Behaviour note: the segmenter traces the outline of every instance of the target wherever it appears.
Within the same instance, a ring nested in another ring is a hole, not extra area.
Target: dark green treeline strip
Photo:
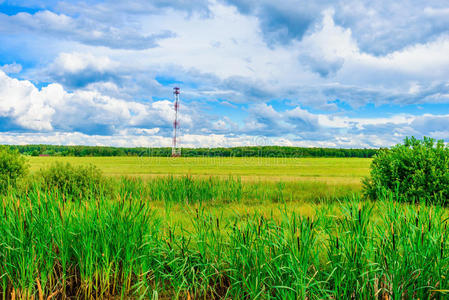
[[[182,148],[182,156],[187,157],[353,157],[368,158],[373,156],[380,150],[376,149],[352,149],[330,148],[309,148],[281,146],[252,146],[248,147],[216,148]],[[126,156],[167,157],[171,156],[171,148],[146,148],[142,147],[138,148],[107,147],[99,146],[68,146],[46,145],[11,145],[10,148],[16,149],[22,154],[34,156],[44,155],[53,156],[76,156],[80,157],[95,156]]]

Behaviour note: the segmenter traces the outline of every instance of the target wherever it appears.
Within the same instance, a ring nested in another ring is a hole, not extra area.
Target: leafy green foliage
[[[99,169],[95,165],[81,166],[74,166],[68,163],[65,164],[57,162],[46,169],[40,170],[38,174],[47,190],[57,191],[62,193],[68,199],[92,197],[96,197],[104,192],[106,187],[106,180]]]
[[[12,150],[3,146],[0,150],[0,192],[4,192],[10,185],[13,186],[16,184],[17,179],[24,176],[27,172],[28,166],[24,157],[16,150]]]
[[[422,141],[413,137],[405,139],[403,144],[398,144],[390,149],[379,152],[374,158],[371,167],[371,178],[364,181],[364,186],[366,194],[373,198],[378,198],[384,193],[395,193],[401,201],[410,202],[415,202],[424,200],[428,202],[438,202],[443,205],[447,204],[449,197],[449,149],[442,140],[437,142],[433,139],[425,137]]]

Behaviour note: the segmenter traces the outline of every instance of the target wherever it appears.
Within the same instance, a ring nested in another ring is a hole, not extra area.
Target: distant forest
[[[377,153],[380,149],[350,149],[328,148],[311,148],[280,146],[251,146],[247,147],[217,148],[182,148],[182,156],[187,157],[357,157],[364,158],[371,157]],[[109,147],[97,146],[66,146],[44,145],[11,145],[10,148],[16,149],[21,153],[25,155],[36,156],[70,156],[85,157],[90,156],[94,157],[107,156],[114,156],[167,157],[171,156],[171,148],[146,148],[142,147],[136,148]]]

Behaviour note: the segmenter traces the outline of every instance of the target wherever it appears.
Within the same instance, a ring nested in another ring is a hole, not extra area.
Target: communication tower
[[[178,87],[173,87],[173,92],[175,100],[174,101],[175,119],[173,123],[173,134],[172,153],[172,157],[180,157],[181,155],[181,151],[179,139],[179,119],[178,121],[179,109],[180,105],[179,100],[180,88]]]

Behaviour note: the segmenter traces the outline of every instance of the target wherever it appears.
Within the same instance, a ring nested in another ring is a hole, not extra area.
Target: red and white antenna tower
[[[178,87],[174,87],[173,89],[173,93],[175,98],[174,105],[175,115],[175,119],[173,123],[173,138],[172,151],[172,155],[173,157],[177,157],[181,156],[181,151],[178,134],[179,134],[179,120],[178,122],[179,109],[180,105],[179,100],[180,88]]]

